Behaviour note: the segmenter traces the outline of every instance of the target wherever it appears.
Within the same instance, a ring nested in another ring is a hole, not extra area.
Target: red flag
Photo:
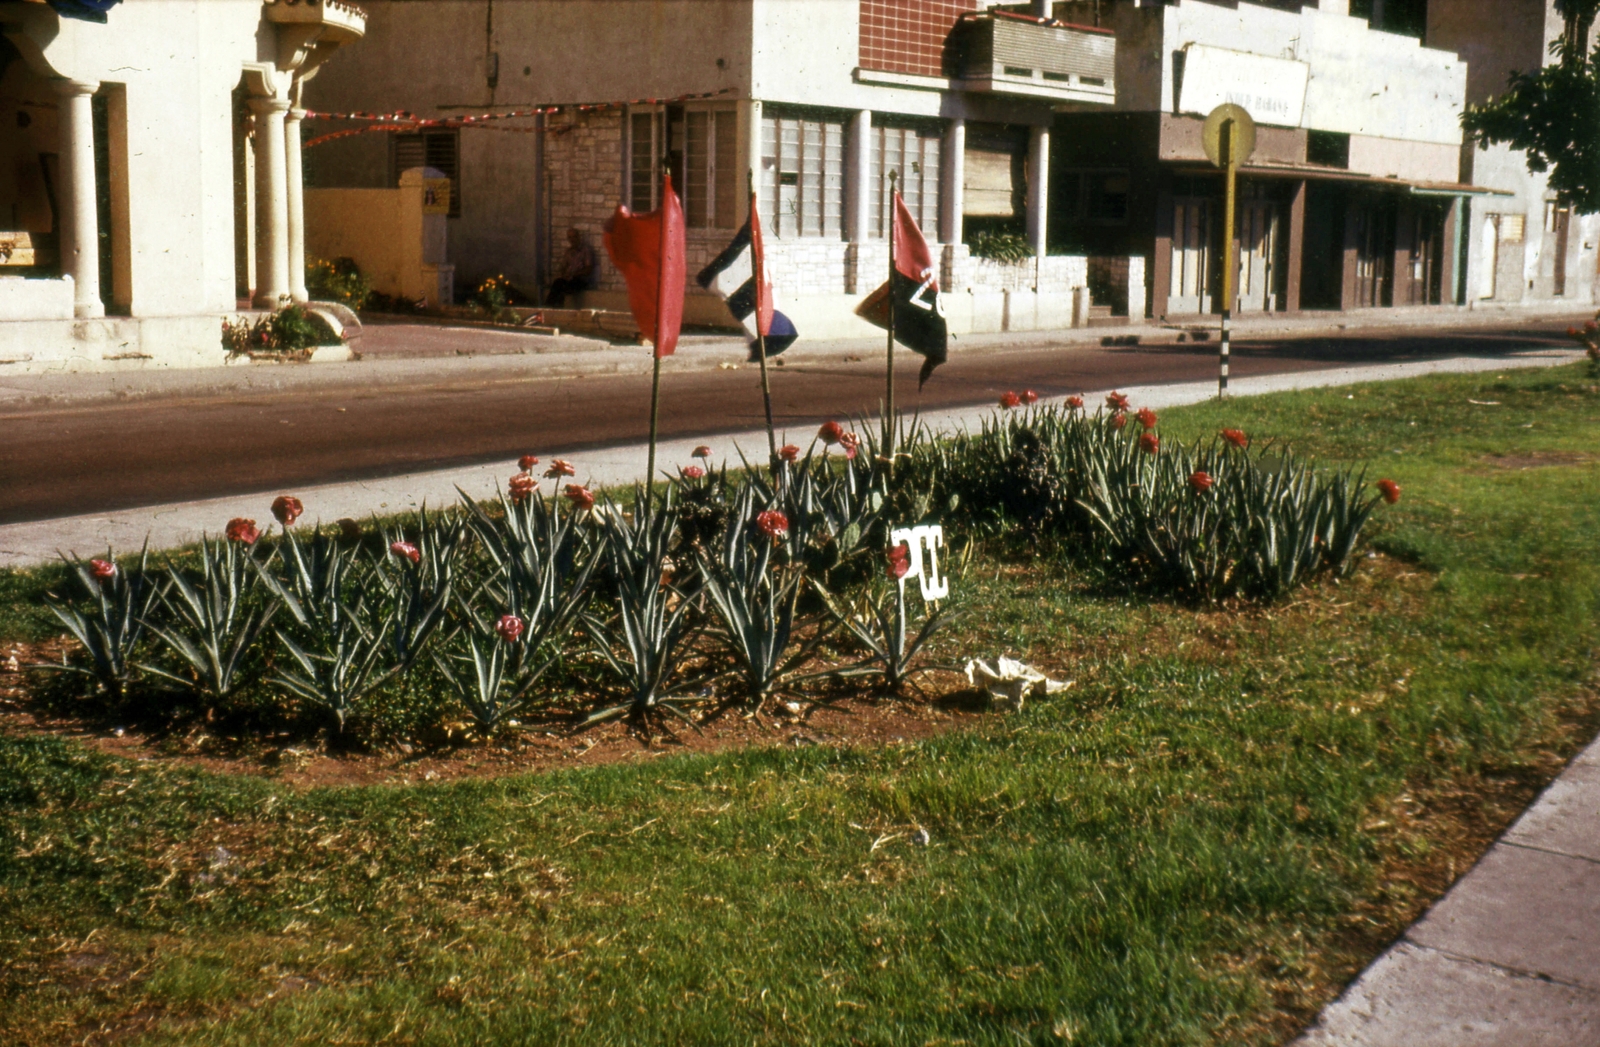
[[[936,278],[936,271],[927,242],[906,206],[900,193],[895,192],[894,199],[893,235],[895,239],[895,268],[899,273],[920,285],[927,281],[927,288],[936,294],[939,289]]]
[[[897,192],[894,196],[894,270],[890,280],[869,295],[856,309],[856,314],[878,327],[888,328],[891,307],[893,311],[895,340],[925,357],[919,380],[925,383],[938,365],[946,361],[948,349],[948,329],[939,298],[937,274],[928,244]]]
[[[640,216],[620,205],[606,227],[604,238],[607,253],[628,284],[630,308],[641,331],[651,338],[657,359],[673,354],[680,332],[683,311],[686,275],[685,218],[669,174],[664,177],[661,206],[655,211]]]
[[[771,334],[774,310],[772,284],[766,279],[763,238],[757,210],[755,194],[751,193],[750,205],[750,223],[753,278],[756,292],[755,303],[755,319],[758,331],[763,336]]]

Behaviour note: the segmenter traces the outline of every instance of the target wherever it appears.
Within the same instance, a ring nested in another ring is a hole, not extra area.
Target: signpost
[[[1210,161],[1225,170],[1225,200],[1223,226],[1222,301],[1219,355],[1219,397],[1226,396],[1229,371],[1230,339],[1229,325],[1235,292],[1236,265],[1234,247],[1237,168],[1254,152],[1256,134],[1254,121],[1245,109],[1229,102],[1213,109],[1206,119],[1202,133],[1203,146]]]

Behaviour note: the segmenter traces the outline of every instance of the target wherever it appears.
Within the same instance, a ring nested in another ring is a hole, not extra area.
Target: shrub
[[[288,305],[276,313],[252,319],[245,317],[222,320],[222,344],[231,356],[257,352],[304,352],[315,347],[342,345],[342,340],[323,318],[301,305]]]
[[[356,262],[347,256],[331,260],[313,259],[306,265],[305,280],[307,289],[312,298],[317,300],[338,302],[357,312],[365,307],[372,292],[371,284],[360,271]]]
[[[84,562],[75,556],[67,561],[80,592],[77,599],[46,594],[46,604],[82,647],[89,660],[89,666],[76,666],[64,661],[58,668],[92,676],[108,696],[119,700],[135,674],[131,656],[140,643],[161,590],[148,571],[148,545],[142,551],[136,568],[118,564],[109,548],[104,558]]]
[[[982,231],[975,234],[969,242],[969,248],[972,256],[996,261],[1012,263],[1024,261],[1031,256],[1032,251],[1025,236],[1017,233],[998,231]]]

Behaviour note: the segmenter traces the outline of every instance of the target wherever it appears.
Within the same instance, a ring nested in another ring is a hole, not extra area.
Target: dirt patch
[[[1583,465],[1600,461],[1600,455],[1576,452],[1553,452],[1536,452],[1520,455],[1486,455],[1482,460],[1485,464],[1493,468],[1505,470],[1523,470],[1539,468]]]

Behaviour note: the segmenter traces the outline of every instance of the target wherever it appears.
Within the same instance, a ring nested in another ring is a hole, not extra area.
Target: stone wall
[[[567,246],[566,233],[569,228],[578,228],[597,259],[594,286],[600,290],[625,291],[625,283],[604,253],[603,225],[612,215],[623,193],[623,113],[619,110],[559,113],[551,116],[546,144],[550,224],[550,272],[558,272]]]

